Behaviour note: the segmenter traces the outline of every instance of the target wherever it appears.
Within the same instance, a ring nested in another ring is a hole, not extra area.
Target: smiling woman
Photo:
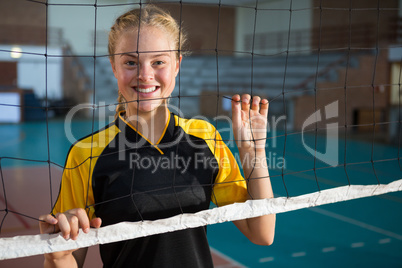
[[[181,50],[185,38],[181,32],[181,28],[169,14],[151,4],[139,9],[129,11],[118,18],[111,30],[109,38],[109,59],[119,90],[119,104],[117,108],[115,121],[104,128],[76,142],[70,149],[65,166],[59,196],[51,214],[41,216],[41,233],[61,232],[64,238],[76,240],[80,229],[85,233],[89,232],[90,227],[97,228],[124,222],[165,219],[185,213],[194,213],[208,210],[212,200],[218,207],[252,199],[265,199],[273,197],[266,161],[265,144],[267,127],[268,101],[257,96],[235,95],[232,100],[233,130],[241,159],[248,159],[242,163],[243,172],[249,181],[245,180],[234,157],[214,127],[204,120],[182,118],[170,111],[167,102],[174,89],[182,58]],[[192,228],[150,236],[99,246],[104,267],[212,267],[213,263],[206,235],[206,226]],[[268,245],[273,242],[275,223],[275,214],[239,220],[234,223],[244,235],[256,244]],[[51,267],[83,265],[87,249],[79,249],[45,254],[45,265]]]

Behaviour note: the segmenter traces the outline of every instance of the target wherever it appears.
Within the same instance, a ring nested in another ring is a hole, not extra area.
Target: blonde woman
[[[248,159],[241,165],[248,183],[242,176],[234,157],[212,125],[202,120],[184,119],[168,110],[167,101],[173,90],[182,59],[182,46],[186,39],[176,21],[165,11],[148,4],[140,9],[130,11],[120,16],[111,29],[109,37],[109,50],[111,66],[118,83],[120,104],[117,109],[116,120],[104,128],[78,141],[71,147],[66,163],[58,199],[51,214],[41,216],[41,233],[61,232],[65,239],[76,239],[80,228],[87,234],[90,227],[97,228],[124,221],[152,220],[170,217],[183,213],[194,213],[209,208],[210,200],[220,206],[251,199],[273,198],[272,190],[265,158],[265,144],[268,108],[268,100],[255,97],[234,95],[232,99],[233,129],[239,150],[240,159]],[[199,227],[99,246],[104,267],[212,267],[213,265],[206,235],[206,227]],[[255,244],[268,245],[273,242],[275,225],[275,214],[233,222]],[[45,254],[45,267],[79,267],[83,265],[87,249],[80,249],[49,254]]]

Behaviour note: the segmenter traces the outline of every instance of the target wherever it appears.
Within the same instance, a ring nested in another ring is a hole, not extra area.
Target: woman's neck
[[[144,136],[150,141],[154,144],[160,139],[166,126],[167,122],[169,118],[169,112],[168,108],[164,105],[160,105],[159,107],[152,111],[148,112],[141,112],[136,109],[130,109],[130,107],[127,107],[126,114],[126,120],[140,133]]]

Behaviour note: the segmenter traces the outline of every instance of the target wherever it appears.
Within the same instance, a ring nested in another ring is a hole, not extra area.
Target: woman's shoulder
[[[110,123],[110,124],[98,130],[75,141],[70,148],[69,155],[74,155],[74,157],[83,157],[94,156],[94,152],[101,150],[107,146],[110,142],[119,132],[119,130],[114,123]]]
[[[199,133],[206,134],[214,134],[216,131],[216,129],[213,124],[212,124],[205,118],[196,117],[192,118],[189,119],[178,116],[179,115],[174,115],[175,119],[175,125],[181,127],[186,133],[191,134],[195,134]]]

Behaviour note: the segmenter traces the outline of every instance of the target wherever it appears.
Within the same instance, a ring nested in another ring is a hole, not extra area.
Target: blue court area
[[[278,214],[275,241],[271,247],[253,245],[240,233],[232,223],[219,224],[208,227],[208,235],[211,247],[226,256],[239,266],[250,267],[402,267],[402,191],[384,195],[366,198]],[[361,141],[347,135],[347,140],[341,128],[335,144],[338,167],[332,167],[328,164],[314,158],[307,148],[311,148],[319,153],[325,154],[325,149],[332,137],[327,137],[324,132],[317,135],[313,132],[302,135],[269,131],[267,156],[273,188],[276,196],[295,196],[349,184],[368,184],[387,183],[402,178],[401,164],[398,160],[400,152],[396,146],[371,141],[372,132],[368,132],[366,141]],[[104,122],[84,120],[75,122],[66,128],[64,120],[49,121],[49,129],[44,121],[10,125],[0,125],[0,153],[2,169],[17,168],[22,166],[47,165],[48,159],[62,167],[71,142],[104,125]],[[230,135],[225,124],[219,121],[217,129],[221,129],[223,138],[230,140]],[[22,158],[27,160],[9,159]]]

